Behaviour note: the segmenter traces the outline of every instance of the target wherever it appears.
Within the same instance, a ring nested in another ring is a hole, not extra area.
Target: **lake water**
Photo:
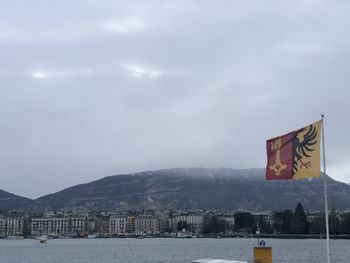
[[[29,239],[19,240],[0,240],[0,263],[39,263],[43,262],[58,263],[162,263],[188,263],[195,259],[202,258],[220,258],[252,261],[252,251],[253,247],[256,243],[256,239],[245,238],[213,239],[200,238],[194,239],[152,238],[140,239],[58,239],[50,240],[45,244],[40,244],[38,240]],[[267,246],[272,246],[274,263],[309,263],[326,262],[325,250],[326,246],[326,240],[318,240],[304,239],[298,240],[276,239],[265,239]],[[350,263],[350,240],[331,240],[331,261],[335,263]]]

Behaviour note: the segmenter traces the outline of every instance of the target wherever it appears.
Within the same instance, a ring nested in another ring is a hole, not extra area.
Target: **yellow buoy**
[[[254,247],[253,260],[254,263],[272,263],[272,247]]]

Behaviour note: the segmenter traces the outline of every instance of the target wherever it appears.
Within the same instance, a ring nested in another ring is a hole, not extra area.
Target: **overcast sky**
[[[332,178],[350,183],[350,15],[350,1],[295,0],[291,1],[233,0],[114,1],[110,0],[10,1],[0,0],[0,189],[28,197],[35,198],[77,184],[116,174],[175,167],[202,167],[263,168],[266,161],[265,140],[299,128],[319,119],[321,111],[326,115],[325,124],[327,171]]]

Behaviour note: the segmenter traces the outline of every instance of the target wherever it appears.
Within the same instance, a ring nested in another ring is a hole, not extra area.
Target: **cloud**
[[[122,65],[122,66],[126,71],[128,76],[136,78],[157,78],[165,74],[163,73],[165,72],[155,69],[146,67],[133,64],[129,64],[127,65]]]
[[[348,87],[350,62],[350,17],[348,13],[350,1],[295,1],[227,0],[217,1],[203,0],[199,9],[198,2],[191,0],[124,0],[116,1],[110,0],[44,1],[21,1],[21,9],[16,1],[3,1],[0,11],[0,41],[1,49],[0,72],[0,118],[2,125],[0,132],[0,166],[2,177],[2,188],[22,195],[39,196],[44,189],[48,192],[116,173],[183,166],[195,166],[244,168],[265,166],[265,140],[296,129],[316,120],[321,112],[325,112],[327,127],[327,158],[330,165],[329,174],[347,182],[348,159],[343,160],[340,156],[349,156],[350,142],[347,138],[350,130],[348,99],[350,95]],[[52,183],[55,177],[60,184]],[[76,114],[81,111],[89,114]]]
[[[350,163],[348,162],[338,162],[333,165],[329,165],[327,172],[332,177],[347,183],[350,184],[350,180],[349,176],[350,172]]]
[[[316,53],[320,53],[325,50],[321,46],[321,44],[316,44],[298,43],[288,43],[281,49],[289,52],[296,52],[294,53],[303,52]]]
[[[110,33],[121,34],[125,34],[131,32],[138,31],[144,28],[146,25],[145,21],[138,18],[129,18],[122,21],[118,21],[112,20],[103,23],[102,27],[103,31]]]
[[[57,21],[52,21],[42,24],[39,22],[32,21],[32,23],[27,24],[19,18],[18,21],[13,21],[6,26],[0,24],[0,41],[7,41],[20,42],[18,41],[45,42],[49,41],[53,42],[57,41],[62,42],[74,42],[89,39],[93,39],[96,37],[101,37],[101,34],[113,34],[124,35],[141,31],[146,28],[147,24],[146,19],[134,16],[136,17],[116,18],[107,19],[105,18],[96,18],[90,19],[86,17],[80,21],[76,21],[76,18],[68,17],[67,20],[57,23]]]
[[[43,79],[47,77],[47,74],[41,71],[35,71],[37,72],[33,72],[32,77],[40,79]]]
[[[89,69],[84,69],[80,70],[68,70],[64,71],[44,70],[35,70],[29,73],[28,73],[24,75],[29,75],[30,77],[38,79],[57,78],[77,77],[78,76],[85,76],[93,74],[93,70]]]

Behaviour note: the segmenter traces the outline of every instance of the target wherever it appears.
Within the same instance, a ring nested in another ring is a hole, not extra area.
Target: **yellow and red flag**
[[[267,140],[266,144],[267,150],[266,180],[297,179],[320,177],[320,145],[321,121],[317,121],[317,122],[282,136]]]

